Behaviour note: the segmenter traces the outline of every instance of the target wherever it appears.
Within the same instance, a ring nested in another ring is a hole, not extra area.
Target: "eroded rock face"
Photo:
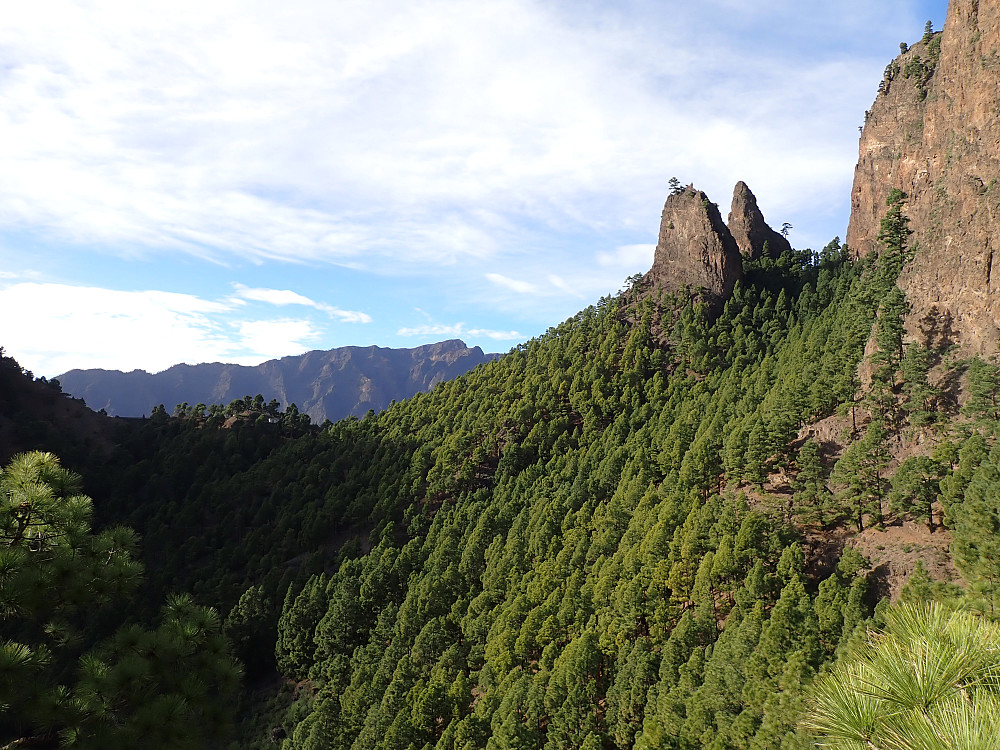
[[[951,0],[944,31],[930,41],[917,43],[888,67],[862,133],[852,195],[852,211],[846,242],[858,256],[881,250],[877,238],[888,192],[896,187],[910,195],[903,211],[909,216],[915,260],[905,269],[899,282],[913,307],[906,324],[911,335],[936,347],[960,342],[966,350],[991,355],[1000,350],[1000,223],[1000,3],[996,0]]]
[[[729,230],[723,222],[717,206],[710,201],[704,192],[689,187],[682,192],[668,197],[663,210],[659,235],[653,265],[646,277],[655,287],[675,293],[700,292],[710,306],[718,308],[730,295],[736,283],[743,275],[740,251]]]
[[[786,238],[774,230],[766,223],[757,203],[755,196],[744,182],[740,181],[735,186],[731,209],[728,220],[728,228],[745,260],[752,261],[764,256],[766,247],[768,256],[776,258],[786,251],[790,251],[791,247]]]

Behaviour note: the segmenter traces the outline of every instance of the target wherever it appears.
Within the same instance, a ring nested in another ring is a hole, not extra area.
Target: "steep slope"
[[[736,287],[714,321],[688,314],[696,300],[681,298],[677,346],[661,346],[651,322],[675,312],[658,310],[655,296],[607,298],[498,361],[364,420],[347,420],[291,441],[257,420],[222,431],[195,419],[149,420],[141,426],[103,506],[106,517],[133,525],[146,540],[151,580],[195,591],[235,617],[255,603],[283,610],[276,634],[263,618],[249,624],[252,637],[277,639],[278,667],[300,699],[287,715],[259,728],[259,748],[285,732],[285,750],[328,747],[381,748],[544,747],[559,748],[681,746],[777,747],[779,737],[794,730],[801,696],[782,694],[779,686],[806,681],[868,612],[864,563],[850,552],[839,569],[817,566],[803,554],[784,504],[747,503],[740,492],[794,459],[796,430],[854,394],[850,380],[875,317],[869,300],[884,295],[871,269],[834,254],[817,266],[799,252]],[[825,517],[838,518],[851,510],[824,502]]]
[[[262,394],[266,401],[275,399],[284,404],[295,403],[317,423],[328,419],[334,421],[350,415],[363,416],[370,408],[380,412],[392,401],[405,399],[464,373],[498,355],[485,355],[479,347],[469,348],[460,340],[450,340],[411,349],[395,349],[376,347],[346,347],[271,360],[254,367],[217,363],[193,365],[179,364],[155,375],[140,371],[73,370],[58,377],[66,391],[85,400],[94,409],[104,409],[110,415],[137,416],[149,414],[156,405],[163,404],[170,408],[179,403],[224,404],[248,394]]]
[[[0,346],[0,465],[5,464],[14,454],[34,450],[57,452],[67,466],[76,469],[90,457],[107,457],[113,449],[114,421],[104,416],[94,413],[78,400],[61,391],[59,383],[34,379],[13,358],[5,356]]]
[[[605,299],[498,360],[368,418],[294,432],[259,417],[222,426],[218,417],[136,420],[110,464],[92,466],[98,517],[104,523],[126,522],[141,533],[151,582],[158,588],[185,589],[229,614],[225,625],[242,657],[264,674],[272,653],[288,690],[274,699],[289,707],[248,728],[243,746],[286,750],[504,747],[591,748],[760,748],[809,746],[795,727],[804,705],[804,687],[872,613],[872,570],[855,549],[816,541],[831,530],[926,519],[927,509],[905,496],[889,505],[880,465],[830,471],[818,433],[809,453],[798,431],[844,407],[890,412],[901,430],[917,406],[860,400],[856,372],[877,316],[895,281],[888,253],[851,263],[835,241],[822,253],[794,252],[751,266],[713,318],[700,314],[695,296],[642,294]],[[965,445],[941,467],[942,479],[976,482],[971,453]],[[869,431],[853,453],[884,453],[888,438]],[[966,484],[948,488],[948,517],[960,519]],[[853,492],[853,477],[874,472],[875,494]],[[653,332],[655,320],[674,320],[667,343]],[[994,497],[994,483],[980,481],[983,499]]]
[[[846,243],[861,257],[879,249],[878,234],[888,192],[896,187],[910,196],[905,207],[913,233],[909,244],[917,253],[899,282],[913,308],[906,324],[912,335],[936,348],[959,342],[972,352],[995,353],[1000,347],[1000,245],[1000,59],[1000,4],[994,0],[951,0],[944,32],[927,36],[889,64],[862,133],[852,195],[852,210]]]

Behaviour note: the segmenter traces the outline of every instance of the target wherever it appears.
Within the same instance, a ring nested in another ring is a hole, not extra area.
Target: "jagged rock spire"
[[[764,256],[766,245],[769,256],[776,259],[783,251],[790,251],[791,247],[786,238],[774,230],[766,223],[753,194],[745,182],[740,181],[735,186],[730,214],[728,220],[728,227],[744,258],[750,262]]]
[[[704,192],[690,186],[684,190],[668,196],[663,210],[657,247],[655,252],[653,265],[646,278],[656,287],[672,292],[700,292],[713,307],[718,307],[729,297],[736,283],[743,277],[741,253],[729,230],[723,222],[716,204],[712,203]]]

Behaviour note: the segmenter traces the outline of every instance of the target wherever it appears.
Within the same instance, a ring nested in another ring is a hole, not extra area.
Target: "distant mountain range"
[[[501,355],[484,353],[479,347],[468,348],[463,341],[455,339],[409,349],[370,347],[345,347],[270,360],[256,366],[215,363],[193,365],[179,364],[154,375],[139,369],[128,373],[104,369],[72,370],[57,377],[64,391],[85,401],[94,410],[104,409],[109,415],[136,417],[150,414],[155,405],[163,404],[170,412],[176,404],[226,404],[243,396],[261,394],[266,401],[277,399],[284,406],[292,403],[318,423],[326,419],[335,421],[351,415],[362,416],[370,409],[381,411],[394,400],[402,400],[429,389],[439,382],[450,380]]]

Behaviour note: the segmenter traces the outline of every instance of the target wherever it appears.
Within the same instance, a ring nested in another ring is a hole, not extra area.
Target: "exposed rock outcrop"
[[[791,250],[791,246],[785,237],[771,228],[765,221],[763,215],[758,206],[755,196],[744,182],[740,181],[735,186],[731,209],[728,219],[728,227],[744,258],[749,261],[756,260],[766,254],[773,258],[779,257],[783,252]]]
[[[1000,143],[1000,3],[995,0],[951,0],[944,31],[914,45],[889,65],[866,121],[861,138],[852,196],[852,210],[846,243],[860,256],[880,249],[877,237],[888,191],[896,187],[910,195],[904,210],[909,217],[915,259],[904,271],[899,283],[913,306],[906,325],[912,335],[937,347],[959,342],[969,351],[994,355],[1000,348]]]
[[[652,266],[645,279],[656,288],[675,293],[695,292],[701,294],[711,307],[717,308],[728,298],[737,282],[743,277],[742,262],[739,248],[729,230],[723,222],[717,206],[709,200],[705,193],[691,187],[668,197],[663,210],[658,241]]]

